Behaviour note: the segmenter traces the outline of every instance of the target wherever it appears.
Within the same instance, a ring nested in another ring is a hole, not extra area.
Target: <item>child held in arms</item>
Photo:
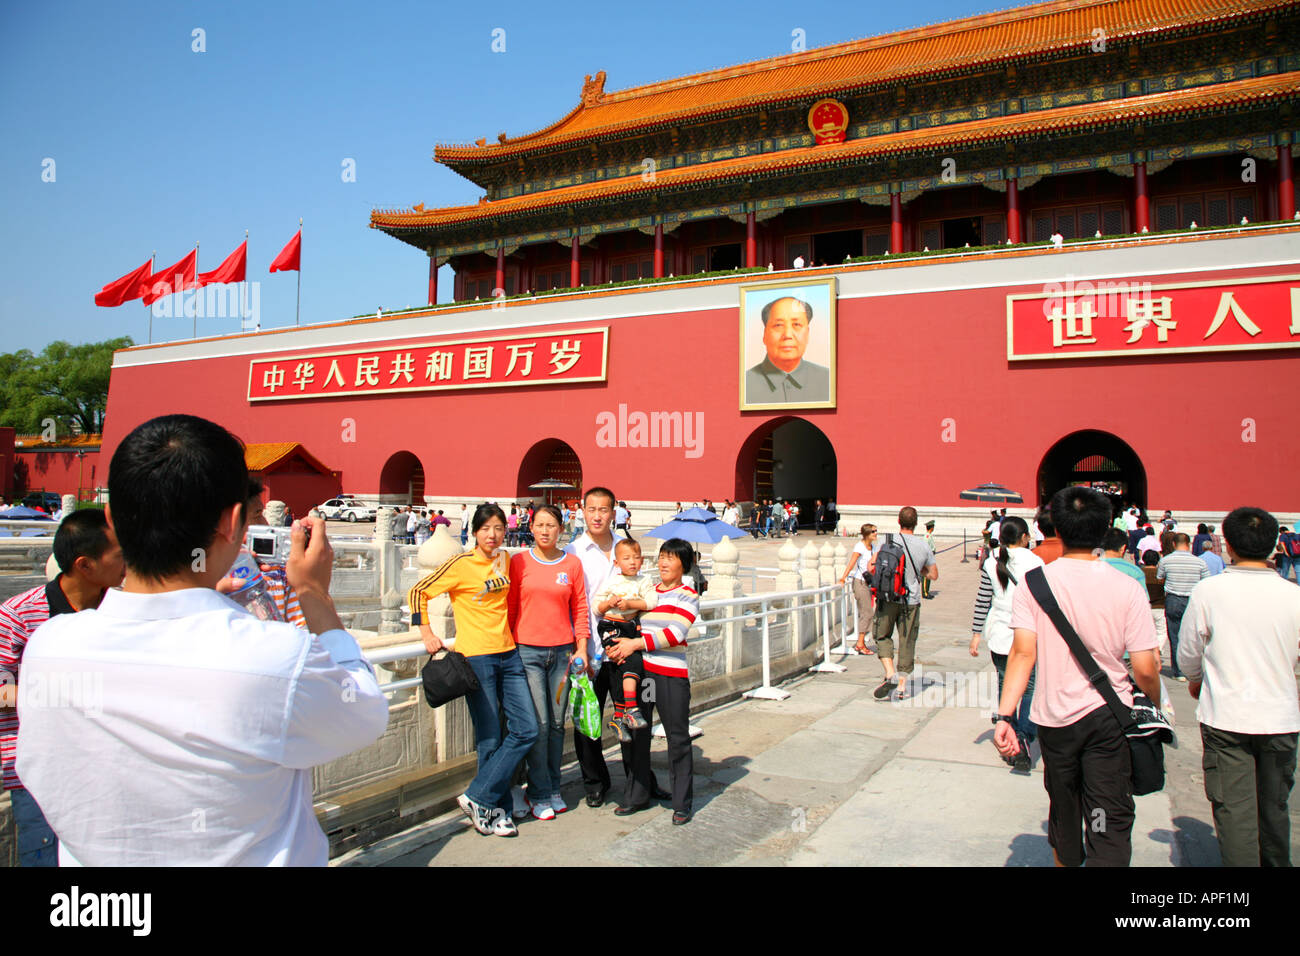
[[[597,631],[603,647],[608,648],[621,638],[639,639],[640,634],[637,622],[640,612],[655,608],[658,598],[654,584],[647,578],[639,577],[643,561],[640,545],[632,539],[622,538],[615,543],[614,557],[617,573],[611,575],[593,597],[598,615]],[[613,692],[615,712],[610,724],[621,742],[631,742],[631,731],[645,729],[648,725],[637,705],[637,691],[643,676],[642,652],[636,651],[616,667],[622,679],[622,700]]]

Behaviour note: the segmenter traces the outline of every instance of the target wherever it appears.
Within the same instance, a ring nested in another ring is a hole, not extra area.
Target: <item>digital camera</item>
[[[285,565],[289,556],[291,547],[291,528],[261,525],[249,525],[245,540],[245,546],[261,564]],[[303,528],[309,534],[311,529]]]

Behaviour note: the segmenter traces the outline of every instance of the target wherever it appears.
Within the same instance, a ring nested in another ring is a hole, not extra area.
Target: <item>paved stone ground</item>
[[[664,805],[622,820],[613,815],[614,801],[595,811],[585,806],[575,766],[565,767],[564,795],[572,809],[553,821],[526,820],[514,840],[477,836],[459,814],[448,814],[335,861],[335,865],[859,865],[1048,866],[1053,862],[1045,834],[1047,799],[1037,758],[1030,774],[1017,774],[1003,764],[992,746],[989,719],[996,678],[985,648],[978,660],[967,654],[970,617],[978,580],[975,562],[961,563],[961,547],[940,554],[940,579],[923,607],[918,659],[928,690],[906,702],[876,702],[870,693],[880,682],[881,666],[875,657],[848,656],[844,674],[806,674],[785,685],[792,695],[785,702],[738,700],[692,718],[704,732],[695,742],[695,819],[687,827],[671,827],[671,809]],[[1168,785],[1162,793],[1138,798],[1132,863],[1144,866],[1218,866],[1219,857],[1201,777],[1199,733],[1186,685],[1167,681],[1176,705],[1181,748],[1167,751]],[[741,563],[775,567],[779,542],[744,542]],[[656,740],[652,756],[661,781],[667,781],[664,741]],[[986,692],[985,701],[966,687],[944,691],[955,679],[958,674]],[[606,753],[616,778],[622,774],[615,747]],[[817,536],[800,534],[799,546]]]

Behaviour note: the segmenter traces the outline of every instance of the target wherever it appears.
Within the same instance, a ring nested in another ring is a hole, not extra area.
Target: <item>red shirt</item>
[[[590,628],[584,576],[581,561],[573,554],[563,554],[553,562],[542,562],[530,549],[511,556],[509,572],[508,621],[517,644],[550,647],[579,644],[584,647],[590,635]]]
[[[1044,540],[1038,547],[1032,549],[1032,553],[1042,559],[1045,564],[1050,564],[1062,556],[1064,548],[1063,542],[1059,537],[1053,536]]]

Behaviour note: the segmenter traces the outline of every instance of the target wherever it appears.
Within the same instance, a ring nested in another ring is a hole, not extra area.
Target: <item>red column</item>
[[[1007,194],[1006,208],[1007,224],[1007,237],[1012,244],[1018,244],[1022,242],[1020,213],[1018,199],[1018,179],[1010,178],[1007,182]]]
[[[496,255],[496,271],[495,276],[494,289],[500,289],[504,291],[505,287],[505,256],[503,247],[498,247]]]
[[[655,224],[654,241],[653,268],[653,278],[664,278],[663,228],[661,223]]]
[[[747,212],[746,227],[746,267],[752,268],[757,266],[756,221],[756,215],[754,211]]]
[[[898,254],[903,252],[903,229],[901,195],[897,193],[890,193],[890,254]]]
[[[575,234],[571,239],[570,282],[570,288],[579,288],[581,278],[580,261],[580,250],[579,237]]]
[[[1277,146],[1278,164],[1278,217],[1282,220],[1290,220],[1294,218],[1296,210],[1291,151],[1289,143]]]
[[[1134,222],[1135,232],[1141,233],[1149,230],[1149,197],[1147,187],[1146,163],[1134,163],[1135,183]]]
[[[437,301],[437,257],[433,248],[428,251],[429,257],[428,294],[428,305],[435,305]]]

